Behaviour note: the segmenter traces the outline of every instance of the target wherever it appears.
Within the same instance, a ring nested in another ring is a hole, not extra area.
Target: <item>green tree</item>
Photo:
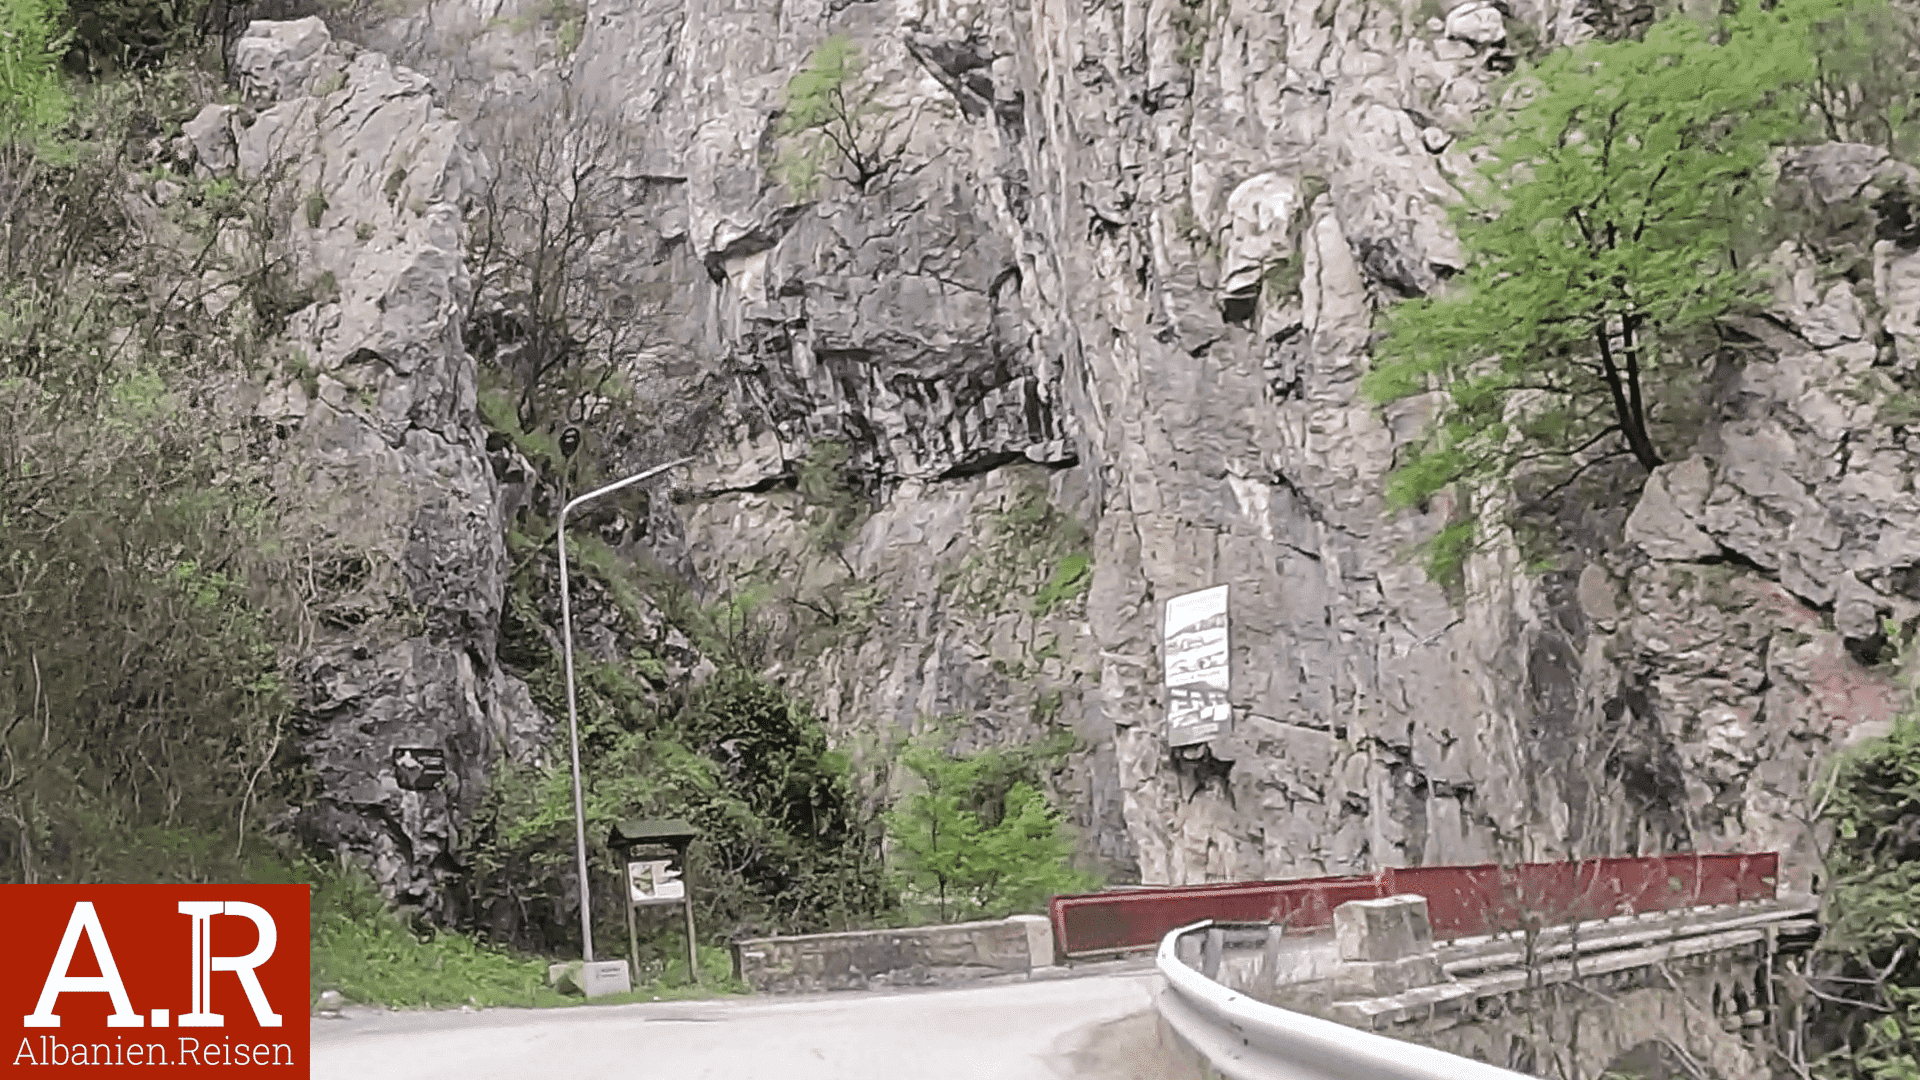
[[[1840,9],[1831,0],[1785,0],[1766,12],[1751,0],[1712,24],[1681,13],[1664,18],[1639,40],[1590,42],[1551,55],[1512,87],[1517,106],[1489,117],[1477,141],[1492,152],[1454,210],[1468,269],[1445,294],[1395,306],[1362,388],[1377,401],[1395,401],[1438,388],[1443,394],[1424,441],[1388,481],[1390,505],[1419,505],[1455,482],[1508,481],[1523,467],[1559,470],[1565,483],[1595,461],[1628,454],[1646,471],[1664,461],[1660,406],[1694,393],[1700,354],[1718,319],[1756,303],[1764,286],[1740,247],[1765,225],[1768,153],[1807,130],[1804,87],[1814,71],[1805,28]],[[1444,577],[1474,533],[1470,518],[1443,532],[1429,551],[1431,568]]]
[[[1823,894],[1823,936],[1820,947],[1825,970],[1814,974],[1815,986],[1824,985],[1811,1027],[1825,1037],[1829,1051],[1818,1070],[1824,1077],[1903,1080],[1920,1074],[1920,716],[1910,714],[1897,721],[1891,733],[1848,752],[1835,764],[1825,810],[1835,834],[1825,860],[1828,879]]]
[[[906,899],[931,902],[940,921],[995,917],[1040,910],[1051,896],[1096,888],[1097,878],[1072,866],[1076,846],[1071,829],[1038,788],[1040,764],[1065,752],[1058,739],[1027,748],[994,748],[958,755],[940,745],[951,735],[945,726],[909,743],[900,759],[918,783],[916,788],[900,798],[886,816],[894,875]]]
[[[60,0],[0,0],[0,148],[16,145],[32,146],[65,121],[70,103],[59,76],[59,59],[68,39],[58,28],[65,8]]]
[[[633,817],[685,817],[701,831],[690,854],[698,926],[711,937],[760,932],[795,933],[848,929],[891,905],[881,870],[877,823],[859,807],[846,757],[829,747],[824,729],[807,704],[751,672],[729,664],[680,698],[653,694],[640,684],[640,664],[588,664],[579,671],[582,770],[597,912],[604,921],[595,934],[624,937],[615,885],[620,876],[614,855],[603,843],[611,823]],[[557,948],[575,941],[572,777],[562,754],[544,765],[503,768],[475,828],[472,892],[476,920],[502,940],[534,948]],[[551,656],[528,678],[536,700],[553,715],[565,715],[564,692]]]
[[[1920,112],[1920,15],[1908,6],[1874,2],[1852,5],[1836,17],[1815,20],[1810,38],[1816,59],[1816,76],[1807,88],[1824,135],[1831,140],[1875,143],[1906,159],[1920,148],[1920,134],[1908,120]]]
[[[774,133],[785,141],[775,166],[785,184],[801,197],[810,197],[829,170],[860,192],[892,173],[899,163],[902,147],[894,110],[878,102],[875,90],[860,88],[863,63],[859,47],[844,35],[832,35],[815,50],[807,67],[792,78],[787,87],[784,106]]]
[[[850,466],[851,450],[844,441],[823,439],[815,442],[795,468],[795,488],[806,504],[807,527],[810,541],[820,550],[840,555],[845,545],[855,534],[868,509],[866,495],[859,476]]]

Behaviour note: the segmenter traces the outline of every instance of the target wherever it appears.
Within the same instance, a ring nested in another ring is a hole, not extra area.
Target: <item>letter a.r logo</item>
[[[8,942],[0,955],[0,1073],[31,1068],[29,1075],[124,1065],[181,1072],[219,1064],[222,1073],[262,1072],[283,1077],[306,1076],[309,1062],[309,888],[304,885],[0,885],[0,924],[8,928]]]

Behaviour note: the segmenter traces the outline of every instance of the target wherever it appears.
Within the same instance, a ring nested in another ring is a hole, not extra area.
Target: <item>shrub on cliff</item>
[[[665,458],[698,441],[712,406],[695,398],[697,388],[666,373],[688,357],[669,331],[683,289],[662,277],[660,257],[646,250],[639,237],[657,210],[647,196],[652,179],[631,167],[639,149],[624,125],[564,87],[523,107],[486,118],[491,169],[477,194],[467,237],[474,286],[463,334],[488,383],[511,400],[511,427],[535,438],[558,433],[565,424],[581,424],[589,437],[588,455],[612,448],[617,429],[640,434],[642,457]],[[398,169],[390,178],[397,188],[405,173]],[[560,462],[536,462],[548,470]]]
[[[774,133],[784,141],[776,161],[776,173],[799,198],[810,198],[827,175],[835,176],[862,193],[897,169],[902,151],[898,120],[893,109],[880,103],[874,90],[860,86],[864,66],[859,47],[844,35],[832,35],[814,51],[807,67],[791,79]]]
[[[208,268],[191,248],[208,237],[185,220],[194,198],[176,201],[179,232],[138,217],[117,197],[136,175],[166,167],[147,156],[145,131],[180,121],[199,105],[170,77],[152,75],[89,90],[41,146],[12,142],[0,154],[0,205],[7,226],[0,247],[0,684],[0,880],[28,882],[130,880],[217,875],[253,848],[301,778],[291,754],[293,709],[278,650],[297,639],[300,614],[277,503],[270,495],[260,432],[244,416],[221,410],[209,390],[265,358],[251,346],[242,304],[214,316],[186,286]]]
[[[58,27],[64,10],[60,0],[0,0],[0,150],[11,151],[22,145],[30,147],[67,117],[68,99],[59,77],[58,60],[67,40]]]
[[[1807,88],[1817,69],[1809,28],[1830,23],[1849,7],[1843,0],[1786,0],[1765,10],[1751,0],[1710,24],[1680,12],[1659,21],[1641,40],[1591,41],[1551,55],[1521,76],[1477,137],[1490,154],[1454,212],[1468,259],[1467,271],[1442,295],[1409,300],[1393,308],[1363,387],[1376,401],[1394,401],[1438,390],[1438,410],[1422,441],[1389,480],[1387,499],[1395,506],[1421,505],[1450,486],[1508,482],[1522,469],[1556,476],[1551,495],[1595,463],[1627,456],[1649,471],[1686,438],[1671,422],[1699,406],[1698,390],[1719,320],[1757,305],[1765,288],[1744,248],[1767,230],[1768,157],[1774,147],[1809,136]],[[1429,546],[1429,570],[1439,579],[1453,578],[1476,530],[1465,514]]]
[[[204,46],[211,39],[219,40],[241,17],[242,4],[232,0],[71,0],[66,17],[71,29],[67,65],[82,72],[109,73],[156,66],[172,59],[181,59]]]
[[[1909,707],[1887,733],[1839,753],[1825,782],[1809,793],[1829,830],[1821,889],[1823,934],[1818,948],[1788,985],[1800,1031],[1791,1065],[1798,1075],[1830,1080],[1905,1080],[1920,1075],[1920,651],[1916,651],[1911,627],[1889,626],[1891,658],[1883,666],[1908,697]]]
[[[1835,832],[1826,860],[1822,951],[1827,970],[1811,980],[1821,996],[1814,1003],[1812,1028],[1831,1051],[1820,1064],[1820,1075],[1837,1080],[1893,1080],[1920,1075],[1920,713],[1902,717],[1886,737],[1871,741],[1843,755],[1836,765],[1826,800],[1826,815]]]

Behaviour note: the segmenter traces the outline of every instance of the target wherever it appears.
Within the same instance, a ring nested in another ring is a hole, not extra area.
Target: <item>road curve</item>
[[[313,1021],[313,1080],[517,1080],[558,1076],[571,1080],[945,1080],[1120,1080],[1160,1075],[1139,1057],[1150,1052],[1152,972],[1134,972],[960,989],[753,998],[545,1010],[498,1009],[467,1013],[387,1013]]]

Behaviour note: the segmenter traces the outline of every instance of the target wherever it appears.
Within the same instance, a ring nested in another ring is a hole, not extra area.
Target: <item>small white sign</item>
[[[635,904],[653,904],[678,902],[685,898],[685,886],[679,870],[673,867],[672,860],[646,860],[627,863],[631,902]]]
[[[1176,747],[1205,742],[1226,732],[1230,725],[1229,681],[1228,586],[1221,586],[1169,598],[1165,606],[1164,639],[1165,684],[1167,688],[1168,742]]]

